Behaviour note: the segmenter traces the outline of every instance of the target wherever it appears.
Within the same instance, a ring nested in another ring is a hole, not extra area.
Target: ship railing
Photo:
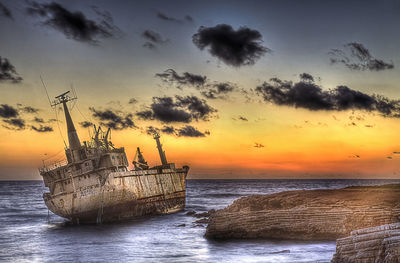
[[[42,173],[44,172],[48,172],[56,169],[62,166],[64,166],[68,164],[68,161],[67,160],[63,160],[58,162],[57,162],[47,165],[45,165],[38,170]]]

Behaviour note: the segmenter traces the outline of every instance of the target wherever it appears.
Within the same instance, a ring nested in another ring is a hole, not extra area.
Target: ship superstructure
[[[110,128],[105,131],[100,127],[93,126],[94,131],[90,141],[85,141],[81,144],[69,111],[67,103],[77,98],[72,97],[66,92],[56,97],[53,106],[62,104],[65,114],[69,145],[65,149],[66,161],[39,168],[40,173],[49,192],[43,195],[46,204],[50,211],[75,223],[95,223],[108,222],[128,219],[145,215],[172,213],[183,209],[185,205],[185,182],[189,167],[176,168],[173,163],[168,163],[165,153],[160,142],[158,132],[154,134],[161,161],[161,165],[149,167],[138,147],[133,163],[135,168],[130,170],[124,147],[118,148],[113,145],[109,138]]]

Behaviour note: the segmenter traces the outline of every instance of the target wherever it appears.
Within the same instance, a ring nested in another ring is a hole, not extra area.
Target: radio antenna
[[[52,105],[51,100],[50,100],[46,86],[40,74],[40,79],[41,81],[47,96],[50,106]]]

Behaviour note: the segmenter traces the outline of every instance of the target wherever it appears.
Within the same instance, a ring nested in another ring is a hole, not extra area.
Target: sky
[[[112,141],[116,146],[124,147],[130,162],[139,146],[147,160],[152,166],[161,163],[151,133],[155,130],[160,133],[168,161],[191,167],[189,179],[298,178],[400,178],[400,147],[398,131],[400,127],[399,48],[400,1],[313,1],[309,0],[239,1],[0,1],[0,180],[41,179],[37,168],[63,159],[66,128],[62,109],[50,107],[41,77],[51,99],[68,90],[74,90],[79,98],[69,106],[81,141],[89,140],[93,124],[112,129]]]

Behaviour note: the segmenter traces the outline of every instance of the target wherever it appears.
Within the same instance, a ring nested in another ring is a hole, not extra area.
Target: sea
[[[292,262],[329,262],[335,252],[335,241],[299,241],[277,240],[242,240],[220,241],[209,240],[204,237],[206,224],[196,223],[197,218],[186,214],[191,211],[199,213],[214,209],[224,208],[240,197],[256,194],[268,194],[290,190],[325,189],[341,188],[354,185],[379,185],[391,183],[400,183],[400,180],[187,180],[186,207],[184,211],[168,215],[148,217],[121,223],[94,225],[71,225],[64,219],[49,212],[41,196],[46,190],[42,181],[0,181],[0,262]]]

